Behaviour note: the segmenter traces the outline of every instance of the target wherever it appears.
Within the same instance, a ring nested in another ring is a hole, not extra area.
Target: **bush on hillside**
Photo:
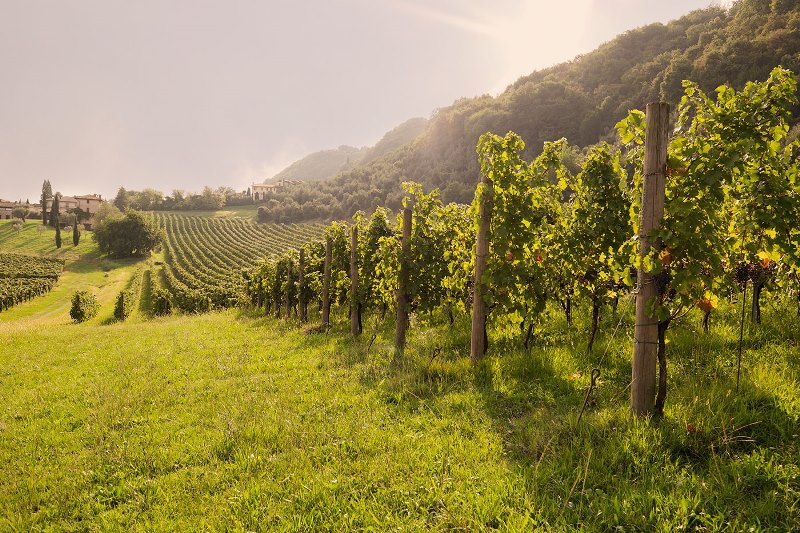
[[[128,210],[123,217],[110,217],[98,224],[94,232],[94,238],[101,252],[115,258],[136,257],[143,257],[148,255],[161,241],[163,237],[163,232],[152,217],[138,211]]]
[[[74,293],[72,297],[72,303],[70,311],[70,317],[77,323],[83,322],[92,318],[98,313],[99,306],[94,295],[85,290],[79,290]]]

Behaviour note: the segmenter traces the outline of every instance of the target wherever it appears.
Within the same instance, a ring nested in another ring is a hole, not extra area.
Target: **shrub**
[[[140,257],[147,256],[163,238],[163,232],[158,226],[152,217],[141,212],[129,210],[123,217],[115,218],[108,218],[96,226],[93,236],[101,252],[115,258],[134,257]]]
[[[98,313],[99,306],[94,295],[85,290],[79,290],[74,293],[72,297],[72,303],[70,311],[70,316],[74,321],[79,323],[90,319]]]
[[[140,292],[140,287],[142,278],[141,271],[136,271],[128,288],[122,290],[118,295],[115,303],[114,314],[115,319],[123,321],[131,315],[137,305]]]

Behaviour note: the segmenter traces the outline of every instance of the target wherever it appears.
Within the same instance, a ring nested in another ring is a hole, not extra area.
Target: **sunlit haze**
[[[345,144],[356,146],[373,145],[385,132],[409,118],[429,115],[460,97],[499,93],[518,77],[584,53],[624,31],[652,22],[666,22],[709,4],[709,0],[572,0],[559,2],[512,0],[310,0],[294,2],[235,0],[220,2],[193,0],[0,0],[0,199],[37,201],[45,178],[62,194],[98,193],[113,196],[118,188],[199,191],[205,185],[243,190],[311,152]]]

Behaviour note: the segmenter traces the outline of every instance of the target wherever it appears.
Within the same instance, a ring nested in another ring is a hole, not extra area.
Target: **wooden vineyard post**
[[[406,342],[406,334],[408,326],[409,303],[408,288],[410,273],[410,239],[412,227],[412,210],[405,206],[403,213],[400,266],[398,285],[396,297],[397,310],[396,319],[395,342],[395,349],[397,354],[401,354],[404,350]]]
[[[286,320],[290,319],[291,311],[291,303],[290,296],[292,280],[292,269],[293,265],[290,257],[287,262],[287,268],[286,289],[284,295],[284,303],[286,310]]]
[[[322,302],[322,315],[321,320],[324,327],[330,326],[330,284],[332,255],[332,244],[330,238],[326,238],[325,245],[325,255],[323,275]]]
[[[350,273],[350,328],[351,334],[355,336],[360,334],[358,294],[358,263],[357,259],[358,245],[358,227],[354,225],[351,231]]]
[[[486,353],[486,306],[485,301],[486,287],[482,277],[486,269],[489,244],[490,223],[492,214],[492,201],[493,191],[491,179],[483,175],[481,183],[481,187],[476,249],[476,257],[472,311],[470,354],[472,363],[480,361]]]
[[[658,340],[658,324],[657,309],[651,308],[653,313],[648,313],[648,302],[654,301],[657,296],[657,289],[653,275],[645,270],[642,262],[649,252],[652,245],[649,236],[650,232],[659,227],[663,218],[665,201],[665,171],[667,159],[669,112],[669,105],[665,103],[649,103],[646,108],[646,128],[642,199],[639,232],[639,266],[638,271],[631,390],[631,413],[638,417],[648,416],[653,413],[656,384],[656,367]]]
[[[304,291],[305,281],[304,277],[305,263],[305,255],[304,250],[302,247],[299,251],[299,262],[298,285],[298,295],[299,319],[301,323],[305,323],[307,320],[307,303],[305,299]]]

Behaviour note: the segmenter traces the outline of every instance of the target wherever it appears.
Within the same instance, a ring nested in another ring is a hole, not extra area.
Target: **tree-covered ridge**
[[[265,183],[287,179],[292,180],[301,180],[309,182],[315,182],[327,179],[335,175],[341,171],[349,169],[361,161],[368,149],[342,145],[335,149],[322,150],[310,154],[290,165],[264,182]]]
[[[480,169],[473,152],[479,137],[488,131],[499,133],[514,131],[527,140],[524,157],[531,160],[548,140],[565,137],[572,147],[587,147],[603,140],[614,140],[614,124],[649,101],[664,100],[676,105],[683,91],[682,80],[693,79],[701,90],[710,92],[723,83],[739,90],[749,80],[764,80],[777,64],[796,72],[800,71],[800,4],[786,0],[739,0],[729,11],[715,6],[695,11],[665,25],[658,23],[628,31],[588,54],[520,78],[496,98],[488,95],[461,99],[434,114],[424,131],[413,141],[373,161],[343,172],[329,181],[276,193],[268,205],[271,219],[280,222],[311,219],[347,217],[359,209],[370,210],[377,205],[399,208],[403,195],[401,183],[411,178],[429,188],[438,187],[445,201],[470,202]],[[793,123],[800,109],[793,107]]]
[[[285,179],[315,182],[331,178],[342,172],[350,170],[356,166],[369,163],[401,147],[414,140],[424,129],[428,122],[425,118],[417,117],[408,120],[386,133],[373,147],[356,148],[349,146],[343,145],[336,149],[322,150],[311,154],[293,163],[271,178],[264,181],[266,183]]]

